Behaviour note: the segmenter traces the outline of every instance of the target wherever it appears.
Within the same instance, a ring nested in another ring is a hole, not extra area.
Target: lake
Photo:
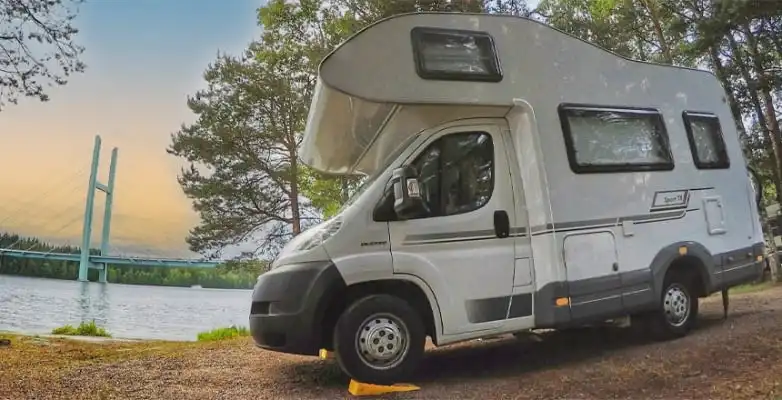
[[[33,334],[50,334],[52,329],[66,324],[77,325],[83,321],[95,320],[96,324],[107,329],[114,337],[125,338],[174,340],[195,340],[198,332],[231,325],[247,326],[252,290],[207,289],[94,283],[0,275],[0,331],[8,331]]]

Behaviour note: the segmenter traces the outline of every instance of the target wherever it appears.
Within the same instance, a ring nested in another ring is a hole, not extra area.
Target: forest
[[[188,163],[177,179],[199,214],[202,222],[188,233],[187,241],[191,249],[208,257],[218,257],[226,246],[249,242],[255,243],[257,251],[244,254],[247,259],[273,257],[288,239],[335,212],[360,182],[360,177],[324,177],[299,162],[298,153],[320,61],[335,46],[370,23],[395,14],[419,11],[439,11],[511,14],[534,19],[623,56],[637,60],[711,70],[723,84],[750,164],[759,174],[764,184],[764,202],[778,202],[782,172],[782,137],[778,120],[782,82],[782,2],[737,0],[540,0],[533,9],[525,0],[303,0],[297,1],[271,0],[258,9],[258,23],[264,28],[261,36],[240,55],[221,54],[204,70],[204,88],[188,97],[187,103],[197,119],[172,134],[168,153]]]
[[[125,284],[156,285],[189,287],[195,285],[200,285],[205,288],[242,289],[251,289],[255,283],[258,275],[265,269],[266,264],[260,262],[244,261],[230,261],[213,268],[134,267],[109,265],[107,282]],[[78,262],[16,258],[0,255],[0,274],[57,279],[76,280],[78,276]],[[0,248],[16,248],[51,253],[79,254],[81,248],[69,246],[54,246],[33,238],[20,237],[19,235],[5,233],[0,235]],[[89,281],[97,281],[98,270],[89,270]],[[91,254],[99,254],[98,250],[92,249]]]

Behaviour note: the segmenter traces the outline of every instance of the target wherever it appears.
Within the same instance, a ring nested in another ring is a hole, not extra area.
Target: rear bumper
[[[723,265],[720,271],[721,277],[721,288],[727,288],[759,280],[762,276],[765,265],[763,258],[765,250],[764,243],[756,243],[750,251],[745,250],[733,252],[729,255],[725,255]]]
[[[277,268],[260,276],[253,291],[251,309],[249,318],[250,332],[257,346],[264,349],[287,353],[306,355],[317,355],[322,343],[323,333],[321,327],[327,306],[334,295],[347,286],[335,266],[329,262],[315,262],[290,265]]]
[[[722,271],[723,287],[731,287],[759,280],[762,276],[765,265],[764,261],[757,261],[742,265],[727,267]]]

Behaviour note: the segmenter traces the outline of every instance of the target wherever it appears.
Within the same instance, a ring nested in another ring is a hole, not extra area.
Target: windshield
[[[340,208],[338,212],[341,212],[356,201],[378,178],[388,167],[393,161],[397,159],[402,152],[407,148],[409,144],[417,138],[419,134],[414,134],[405,139],[396,149],[387,156],[382,165],[382,167],[377,169],[374,174],[365,177],[357,189],[353,192],[345,203]]]

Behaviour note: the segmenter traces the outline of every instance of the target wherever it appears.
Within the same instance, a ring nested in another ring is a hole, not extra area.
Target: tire
[[[657,310],[644,316],[647,328],[656,340],[669,340],[685,336],[693,329],[699,310],[699,298],[694,294],[692,278],[677,271],[669,271],[665,277]]]
[[[426,334],[422,319],[418,312],[405,301],[397,297],[384,294],[378,294],[361,298],[349,306],[341,315],[336,324],[334,334],[334,346],[337,360],[344,373],[360,382],[378,384],[394,384],[410,378],[417,369],[423,357]],[[373,343],[379,346],[374,349],[367,348],[366,343]],[[374,350],[383,348],[383,352]]]

